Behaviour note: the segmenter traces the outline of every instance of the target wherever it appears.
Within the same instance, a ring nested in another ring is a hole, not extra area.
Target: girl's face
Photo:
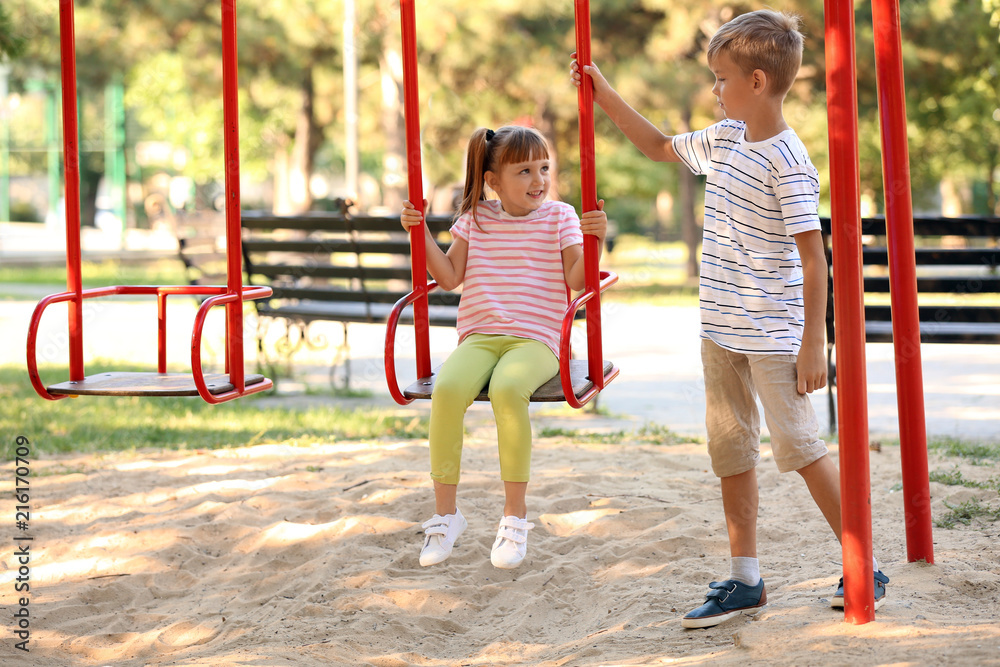
[[[547,158],[503,165],[498,171],[486,171],[485,178],[487,185],[497,193],[505,212],[512,216],[519,217],[524,216],[538,209],[546,199],[550,184],[550,161]]]
[[[756,87],[753,74],[747,75],[734,63],[729,55],[723,51],[716,56],[711,64],[711,69],[717,78],[712,90],[727,118],[734,120],[746,120],[753,107]]]

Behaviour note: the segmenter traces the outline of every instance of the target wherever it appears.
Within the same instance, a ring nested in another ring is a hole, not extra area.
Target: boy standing
[[[841,539],[840,488],[838,471],[818,433],[818,421],[807,394],[826,386],[824,347],[827,270],[818,214],[819,180],[804,146],[783,118],[782,103],[800,68],[803,44],[797,18],[766,9],[741,15],[720,28],[709,43],[708,64],[717,78],[713,90],[727,119],[700,131],[668,137],[631,107],[613,89],[595,65],[583,69],[594,81],[594,99],[637,148],[654,161],[682,162],[695,173],[707,175],[700,287],[702,355],[706,396],[708,447],[714,472],[720,479],[731,554],[730,578],[710,584],[705,603],[682,618],[683,627],[711,627],[742,613],[755,613],[767,603],[756,550],[758,504],[759,418],[755,398],[759,396],[770,433],[774,459],[780,472],[798,471],[837,538]],[[881,605],[888,580],[875,563],[875,605]],[[830,606],[843,607],[843,579]],[[580,86],[581,76],[574,60],[572,78]]]

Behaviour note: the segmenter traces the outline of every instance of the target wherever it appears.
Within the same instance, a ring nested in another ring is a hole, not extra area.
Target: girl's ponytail
[[[478,202],[486,199],[484,191],[484,179],[487,168],[487,156],[489,147],[486,133],[493,133],[485,128],[479,128],[473,134],[468,144],[466,166],[465,182],[462,200],[456,218],[471,210],[475,224],[479,225],[477,214]]]

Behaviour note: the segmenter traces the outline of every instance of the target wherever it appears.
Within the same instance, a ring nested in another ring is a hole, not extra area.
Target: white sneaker
[[[511,569],[517,567],[523,560],[526,554],[527,532],[534,527],[533,523],[515,516],[504,516],[499,525],[497,536],[491,551],[491,562],[496,568]]]
[[[426,538],[419,559],[420,566],[429,566],[445,561],[451,554],[456,540],[467,527],[467,521],[457,508],[455,514],[441,516],[437,514],[422,524]]]

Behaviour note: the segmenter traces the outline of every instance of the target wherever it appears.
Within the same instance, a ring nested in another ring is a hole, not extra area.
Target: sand
[[[530,534],[528,557],[518,570],[495,570],[488,558],[503,501],[492,429],[475,427],[467,441],[459,503],[470,524],[450,560],[430,568],[419,567],[420,523],[432,514],[426,443],[418,441],[358,441],[303,447],[264,445],[224,450],[52,456],[33,461],[30,654],[15,649],[13,521],[4,521],[0,582],[5,614],[0,664],[37,666],[276,665],[478,665],[1000,665],[1000,523],[935,529],[935,564],[906,562],[898,447],[871,453],[874,535],[882,568],[891,579],[888,599],[871,624],[852,625],[828,604],[840,572],[841,551],[797,475],[779,475],[767,455],[761,466],[760,556],[770,604],[755,617],[744,616],[707,630],[684,630],[679,617],[702,601],[707,583],[728,573],[728,552],[719,491],[702,445],[580,444],[563,437],[536,440],[528,514],[537,526]],[[932,484],[933,515],[974,496],[995,506],[997,492]],[[996,468],[957,462],[966,479],[986,481]],[[931,455],[931,469],[951,469],[957,460]],[[13,475],[7,467],[0,491],[8,499]]]

